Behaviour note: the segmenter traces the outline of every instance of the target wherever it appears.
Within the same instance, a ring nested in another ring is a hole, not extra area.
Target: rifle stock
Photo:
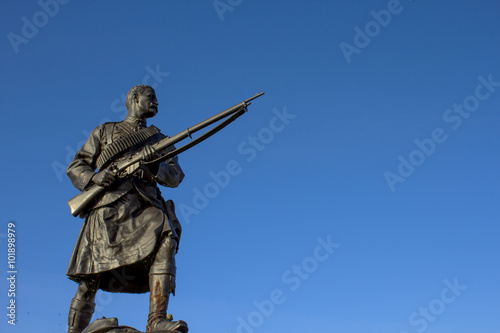
[[[67,202],[70,208],[71,214],[76,217],[82,213],[82,211],[92,203],[96,197],[100,195],[105,189],[105,187],[97,185],[93,185],[90,189],[82,191],[83,192],[74,197]]]
[[[227,117],[231,117],[191,142],[173,151],[168,153],[156,160],[148,163],[156,162],[173,157],[186,150],[203,141],[231,123],[237,118],[246,112],[246,109],[252,100],[262,96],[264,91],[212,117],[177,134],[172,137],[168,137],[151,146],[157,151],[161,151],[181,141],[208,126]],[[83,217],[83,213],[106,188],[98,185],[93,186],[74,197],[67,202],[70,207],[71,213],[75,217],[79,215]],[[142,154],[139,152],[127,160],[115,165],[112,164],[108,169],[116,174],[124,170],[129,166],[142,161]]]

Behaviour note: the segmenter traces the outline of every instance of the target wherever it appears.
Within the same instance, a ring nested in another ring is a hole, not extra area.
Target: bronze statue
[[[157,184],[169,187],[177,187],[185,176],[176,157],[152,165],[140,167],[127,177],[119,178],[107,169],[96,173],[97,162],[102,153],[116,142],[125,142],[130,135],[146,128],[146,119],[156,116],[158,108],[158,102],[153,88],[140,84],[129,91],[126,101],[128,112],[126,119],[121,122],[104,124],[96,128],[69,166],[67,173],[76,189],[84,190],[94,183],[109,189],[93,206],[87,216],[74,250],[67,273],[69,278],[79,283],[77,292],[71,303],[69,317],[69,333],[80,332],[89,325],[95,306],[95,295],[98,289],[134,293],[142,293],[150,291],[150,312],[147,325],[147,332],[158,330],[167,330],[187,332],[187,324],[181,321],[175,322],[167,319],[167,307],[170,293],[175,293],[175,254],[178,248],[182,228],[175,215],[172,201],[165,202],[161,196]],[[158,131],[141,143],[129,148],[125,154],[120,155],[119,159],[126,159],[136,152],[142,149],[144,161],[152,160],[174,148],[161,152],[156,152],[150,145],[166,137]],[[117,282],[116,276],[124,272],[135,277],[124,285],[116,286]]]
[[[187,333],[188,327],[185,321],[173,321],[171,315],[166,314],[170,293],[175,294],[176,272],[175,255],[178,251],[182,228],[176,216],[173,202],[164,200],[157,185],[176,188],[185,177],[176,155],[190,148],[214,134],[245,113],[250,102],[264,93],[259,94],[170,138],[164,135],[154,126],[146,127],[146,119],[154,117],[158,111],[158,103],[154,89],[145,85],[137,85],[129,91],[126,100],[128,114],[124,121],[103,124],[94,129],[84,146],[78,152],[66,171],[74,186],[83,193],[69,201],[73,215],[86,218],[80,233],[67,272],[68,277],[79,284],[76,295],[71,302],[68,321],[68,333],[115,332],[140,332],[132,328],[118,325],[117,318],[99,319],[89,326],[95,307],[95,295],[99,289],[112,292],[139,293],[150,292],[149,311],[146,332],[166,332]],[[206,133],[177,149],[173,145],[196,132],[226,117],[230,117]]]

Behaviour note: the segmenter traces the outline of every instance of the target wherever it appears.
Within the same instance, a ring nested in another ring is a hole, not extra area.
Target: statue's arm
[[[96,167],[96,161],[100,153],[100,143],[104,129],[104,125],[101,125],[95,129],[94,129],[87,141],[77,153],[67,170],[67,174],[76,188],[82,191],[89,185],[91,184],[91,180],[94,175]]]
[[[155,178],[158,183],[163,186],[170,187],[177,187],[182,181],[185,176],[178,162],[178,157],[177,156],[161,162],[158,165],[158,169],[155,173]],[[175,149],[176,148],[172,146],[162,151],[162,155],[163,155]]]

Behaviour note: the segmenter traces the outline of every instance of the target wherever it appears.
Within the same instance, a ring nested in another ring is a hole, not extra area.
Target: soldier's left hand
[[[160,155],[153,147],[148,145],[143,150],[143,160],[147,162],[147,161],[151,161],[160,157]]]

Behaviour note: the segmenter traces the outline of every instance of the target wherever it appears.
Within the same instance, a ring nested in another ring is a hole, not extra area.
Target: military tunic
[[[143,293],[149,291],[148,273],[161,239],[168,235],[179,240],[182,228],[171,208],[165,203],[157,184],[168,187],[177,187],[185,176],[179,165],[177,156],[150,167],[143,166],[130,175],[118,179],[94,205],[88,213],[75,246],[67,272],[69,278],[78,282],[86,278],[100,278],[100,289],[115,292]],[[94,129],[84,146],[78,152],[68,168],[67,173],[76,189],[83,190],[92,185],[91,178],[96,172],[96,161],[107,145],[146,126],[145,121],[127,117],[124,121],[116,123],[106,123]],[[125,158],[145,147],[140,144],[120,158]],[[160,133],[146,143],[152,144],[166,137]],[[171,147],[160,153],[164,154],[175,147]]]

